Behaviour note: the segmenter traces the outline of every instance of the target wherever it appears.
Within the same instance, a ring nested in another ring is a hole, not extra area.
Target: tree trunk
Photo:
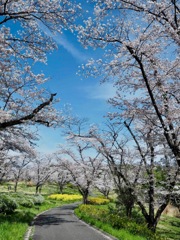
[[[126,216],[129,218],[133,217],[132,216],[132,210],[134,206],[134,204],[130,206],[126,206]]]
[[[63,187],[60,183],[59,185],[59,190],[60,194],[63,194]]]
[[[88,204],[88,199],[89,191],[86,189],[87,190],[83,191],[83,204]]]
[[[109,192],[111,191],[107,190],[104,195],[106,199],[109,199]]]
[[[42,185],[40,185],[39,188],[39,194],[41,194],[42,189]]]
[[[149,221],[147,226],[149,230],[151,230],[154,234],[156,231],[156,229],[158,221],[154,219],[154,221]]]
[[[161,215],[168,203],[168,201],[167,201],[161,205],[158,209],[156,214],[155,217],[152,217],[152,215],[148,214],[144,205],[139,201],[137,202],[141,209],[143,215],[145,219],[149,230],[150,230],[155,233],[156,232],[156,228],[158,223],[160,219],[160,217]]]
[[[151,152],[151,163],[148,171],[147,171],[149,175],[149,188],[148,192],[149,200],[149,218],[148,227],[151,231],[155,232],[157,223],[157,220],[155,218],[155,205],[154,207],[155,201],[155,187],[154,170],[154,146],[153,148],[152,143],[149,143]]]
[[[39,194],[37,193],[41,194],[42,189],[42,185],[40,184],[41,185],[37,184],[36,187],[36,194]]]
[[[14,190],[15,194],[17,191],[18,181],[15,181]]]
[[[39,185],[36,185],[36,194],[38,194],[39,189]]]

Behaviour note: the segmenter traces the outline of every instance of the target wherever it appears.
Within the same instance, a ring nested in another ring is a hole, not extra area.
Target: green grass
[[[29,208],[19,207],[14,213],[10,215],[4,215],[0,214],[0,240],[22,240],[26,232],[29,225],[32,221],[35,216],[40,213],[51,208],[57,207],[67,203],[61,201],[51,200],[46,197],[53,193],[58,193],[58,189],[57,185],[53,184],[45,184],[42,189],[42,194],[46,200],[42,205]],[[163,215],[158,225],[157,230],[158,235],[164,237],[169,240],[180,240],[180,218],[169,217]],[[122,229],[118,230],[113,228],[110,224],[104,223],[88,216],[79,215],[79,217],[93,225],[114,236],[119,239],[124,240],[142,240],[147,239],[143,236],[135,236],[129,233],[127,229]],[[31,186],[27,187],[27,184],[20,182],[18,186],[18,192],[25,193],[31,195],[35,194],[35,186]],[[11,194],[13,191],[13,185],[12,181],[11,183],[5,183],[0,185],[0,192],[3,192]],[[64,189],[64,193],[69,194],[77,194],[78,192],[76,188],[71,185],[69,185]],[[94,208],[108,210],[110,205],[112,210],[116,204],[111,203],[107,205],[94,206]],[[10,184],[12,190],[8,192],[8,184]]]
[[[146,225],[143,220],[138,218],[140,217],[137,214],[135,219],[130,219],[124,216],[120,216],[120,215],[113,211],[112,207],[113,207],[111,203],[111,208],[109,209],[108,205],[102,205],[104,206],[96,205],[98,206],[92,205],[79,205],[77,209],[75,209],[75,213],[78,217],[91,225],[95,226],[100,229],[110,234],[118,239],[123,240],[167,240],[166,236],[162,235],[159,233],[154,234],[149,230],[147,229]]]
[[[169,240],[179,240],[180,238],[180,218],[175,217],[171,217],[163,215],[157,227],[157,233],[158,233],[162,236],[166,237]]]
[[[127,231],[129,230],[123,229],[119,229],[121,230],[114,229],[111,225],[106,223],[106,224],[101,221],[97,220],[94,218],[90,216],[88,216],[79,211],[78,207],[76,210],[75,208],[75,213],[79,218],[93,226],[94,226],[115,237],[118,239],[123,240],[146,240],[146,238],[141,236],[137,236],[132,234]]]
[[[53,201],[46,200],[41,206],[31,208],[27,209],[22,207],[16,210],[13,214],[9,215],[6,215],[0,214],[0,240],[22,240],[24,237],[29,225],[37,214],[42,212],[48,209],[63,205],[64,204],[63,202]]]
[[[111,205],[111,209],[113,209],[114,205],[113,203],[106,205],[93,205],[93,208],[90,213],[87,211],[82,213],[78,207],[75,211],[75,214],[80,218],[86,222],[114,236],[119,239],[123,240],[123,239],[127,240],[130,239],[134,240],[147,239],[146,237],[137,235],[138,236],[135,236],[128,232],[128,228],[126,229],[113,229],[111,225],[99,220],[99,219],[103,219],[105,218],[100,215],[98,217],[98,209],[102,211],[103,210],[104,210],[106,215],[107,213],[106,211],[110,208],[107,206]],[[158,225],[157,228],[156,236],[150,239],[158,239],[175,240],[179,240],[180,238],[180,218],[175,217],[171,217],[163,215],[160,220]],[[143,221],[138,217],[137,221],[139,222]],[[97,212],[97,219],[96,216],[96,210]],[[92,214],[94,216],[91,216],[91,212]]]
[[[22,192],[28,194],[35,194],[35,187],[34,185],[30,186],[24,182],[19,182],[17,189],[17,192]],[[58,186],[55,184],[46,184],[44,185],[43,185],[41,194],[44,195],[49,195],[53,193],[58,193]],[[0,184],[0,192],[7,192],[5,193],[10,192],[14,192],[14,184],[13,182],[10,182],[6,183]],[[8,186],[11,186],[11,190],[8,191]]]
[[[6,215],[0,214],[0,240],[23,240],[26,232],[27,232],[28,227],[36,215],[42,212],[55,207],[61,206],[68,203],[69,202],[63,202],[61,201],[48,199],[47,196],[53,193],[58,193],[58,186],[55,184],[45,184],[42,189],[42,195],[45,197],[45,201],[42,205],[34,206],[31,208],[27,208],[20,206],[19,207],[14,213],[10,215]],[[17,193],[20,193],[30,195],[34,195],[35,191],[35,186],[28,186],[28,188],[26,183],[20,182],[18,186]],[[14,193],[14,186],[13,182],[10,182],[6,183],[0,184],[0,193],[6,193],[11,196],[12,195],[13,197]],[[64,189],[64,193],[71,194],[78,193],[77,189],[76,189],[72,186],[68,186]],[[8,189],[8,185],[11,185],[11,189],[9,192]]]
[[[21,211],[23,212],[15,212],[14,214],[7,216],[0,215],[0,240],[13,240],[17,239],[18,240],[22,240],[32,219],[34,218],[35,214],[29,211],[30,212]]]

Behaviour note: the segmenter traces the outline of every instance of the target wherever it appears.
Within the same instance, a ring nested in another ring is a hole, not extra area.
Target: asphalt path
[[[45,212],[40,215],[35,219],[34,224],[35,228],[33,236],[33,240],[110,240],[114,239],[96,230],[88,225],[84,223],[80,220],[73,214],[74,210],[77,205],[75,204],[70,204],[62,207],[55,208]]]

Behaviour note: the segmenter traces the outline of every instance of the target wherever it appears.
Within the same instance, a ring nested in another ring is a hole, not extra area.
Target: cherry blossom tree
[[[18,182],[20,177],[22,176],[24,167],[24,163],[26,166],[26,160],[28,161],[29,158],[32,158],[35,156],[35,146],[34,141],[38,140],[37,135],[38,134],[27,126],[21,127],[23,126],[13,126],[15,127],[10,127],[5,130],[0,131],[0,163],[1,179],[3,178],[7,180],[10,179],[15,179],[16,184],[15,186],[15,190],[16,192]],[[29,157],[28,159],[27,157],[28,155]]]
[[[84,20],[84,25],[79,26],[79,39],[85,47],[101,48],[105,49],[103,59],[95,60],[91,59],[84,68],[85,75],[101,76],[102,81],[113,81],[117,91],[116,96],[108,101],[115,107],[116,112],[109,114],[110,119],[116,119],[122,122],[132,118],[134,128],[141,124],[145,129],[147,125],[143,125],[144,123],[156,126],[161,136],[162,141],[166,142],[168,147],[174,155],[176,162],[180,165],[179,121],[180,117],[179,104],[180,91],[179,90],[179,71],[180,67],[179,54],[179,33],[180,35],[179,26],[180,22],[179,17],[180,6],[178,1],[165,0],[155,1],[147,1],[121,0],[117,1],[101,0],[90,1],[94,3],[94,16]]]
[[[0,109],[0,133],[2,140],[8,131],[11,136],[21,129],[13,128],[22,125],[26,125],[43,124],[47,126],[54,126],[58,124],[62,124],[63,118],[61,113],[51,106],[57,101],[54,100],[56,93],[51,94],[42,87],[42,84],[48,80],[43,73],[35,74],[33,69],[36,62],[46,63],[47,57],[47,53],[51,52],[57,47],[52,37],[56,33],[62,33],[63,29],[72,29],[77,12],[80,8],[80,6],[67,0],[44,0],[19,0],[15,1],[9,0],[2,0],[0,3],[0,100],[1,104]],[[26,132],[25,128],[21,127],[22,135]]]
[[[56,171],[50,178],[50,180],[58,184],[59,191],[62,195],[63,194],[63,190],[67,183],[69,183],[71,181],[71,177],[69,173],[65,168],[63,170],[63,167],[58,165],[58,164],[57,162]]]
[[[36,186],[36,194],[39,193],[41,193],[42,187],[45,183],[56,170],[56,168],[54,165],[53,161],[53,157],[50,155],[37,154],[36,158],[33,161],[33,166],[32,164],[31,169],[30,176],[32,181]]]
[[[168,204],[173,194],[174,188],[176,186],[178,178],[180,172],[180,168],[174,162],[174,156],[172,152],[162,140],[161,133],[157,133],[158,126],[148,125],[144,130],[144,125],[134,128],[133,119],[120,124],[116,121],[107,123],[103,130],[100,131],[96,126],[92,126],[84,131],[76,130],[72,127],[69,132],[70,139],[87,143],[97,151],[97,153],[101,154],[106,161],[112,175],[119,202],[125,207],[127,216],[131,217],[133,207],[136,202],[138,204],[147,223],[149,229],[150,229],[155,233],[157,224],[163,211]],[[159,181],[156,174],[159,167],[163,172],[163,181]],[[161,165],[160,159],[164,159],[165,164]],[[76,160],[77,158],[71,153],[72,158]],[[69,162],[69,168],[73,167]]]
[[[99,177],[94,183],[95,188],[107,198],[109,198],[109,193],[115,189],[115,188],[112,175],[109,169],[109,168],[104,166],[103,168],[102,166],[102,171]]]
[[[83,197],[83,203],[86,204],[88,203],[88,199],[89,193],[93,186],[94,182],[98,179],[101,174],[103,165],[103,158],[98,156],[100,154],[93,150],[91,143],[85,140],[81,140],[80,138],[76,138],[73,131],[81,135],[85,130],[87,124],[87,120],[83,119],[74,119],[66,125],[67,127],[66,132],[68,133],[67,140],[67,144],[59,146],[59,149],[57,153],[57,158],[58,164],[67,170],[71,176],[71,181],[78,189],[80,193]]]
[[[22,155],[17,156],[19,155],[15,156],[14,156],[10,158],[10,168],[11,166],[10,174],[12,174],[12,177],[15,183],[14,186],[14,191],[17,192],[18,183],[21,178],[21,177],[23,173],[23,171],[28,164],[32,161],[32,157],[34,156]]]
[[[91,128],[87,136],[78,136],[81,138],[92,139],[91,142],[99,153],[101,153],[107,162],[111,171],[118,196],[118,200],[126,207],[127,216],[131,216],[131,214],[134,203],[138,204],[147,223],[149,229],[155,232],[157,224],[164,209],[165,209],[173,195],[174,188],[177,183],[180,170],[180,168],[174,165],[174,160],[170,149],[165,145],[160,148],[159,141],[159,136],[150,128],[138,135],[134,135],[131,129],[131,122],[127,123],[125,127],[128,130],[129,136],[122,137],[126,131],[122,128],[117,128],[117,124],[109,124],[109,131],[107,130],[101,133],[95,128]],[[163,171],[163,181],[159,181],[156,175],[156,170],[159,166]],[[164,164],[160,166],[160,158],[164,159]],[[163,198],[159,195],[160,191]]]
[[[25,0],[27,1],[20,0],[16,1],[8,0],[2,0],[0,3],[0,14],[1,18],[0,22],[1,30],[1,56],[4,61],[2,62],[8,63],[10,56],[18,61],[20,59],[26,60],[28,58],[34,61],[39,61],[46,62],[46,53],[53,50],[56,46],[52,38],[46,34],[44,30],[47,29],[53,33],[62,33],[63,29],[68,28],[72,29],[77,12],[80,7],[75,1],[71,2],[66,0],[44,0],[46,1],[38,0]],[[18,28],[17,32],[12,31],[12,27]]]
[[[37,141],[38,137],[37,136],[37,132],[35,131],[31,131],[33,130],[28,127],[17,126],[15,127],[7,128],[6,130],[0,131],[0,143],[2,154],[6,155],[7,156],[9,152],[10,152],[12,156],[13,152],[18,152],[32,154],[32,155],[35,154],[34,149],[34,141]]]
[[[68,149],[62,146],[58,152],[58,157],[57,155],[58,160],[63,167],[68,171],[71,176],[71,181],[78,189],[80,193],[83,197],[83,203],[86,204],[88,203],[88,199],[89,193],[92,188],[94,182],[98,176],[100,176],[101,171],[102,159],[98,157],[99,153],[92,157],[92,156],[86,154],[86,152],[89,148],[87,144],[83,144],[78,142],[79,143],[74,143],[74,147]]]
[[[0,151],[0,183],[1,183],[6,180],[8,179],[9,174],[11,167],[10,169],[9,158],[7,157],[7,153],[6,151],[4,152],[5,151]]]

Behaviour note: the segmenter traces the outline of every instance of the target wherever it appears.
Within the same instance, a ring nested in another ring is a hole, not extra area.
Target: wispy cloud
[[[65,49],[76,59],[80,61],[84,61],[87,60],[87,56],[80,51],[75,47],[74,46],[73,44],[69,42],[67,38],[66,39],[65,35],[61,35],[60,34],[56,35],[53,35],[52,37],[57,43],[58,44],[64,47],[64,49]]]
[[[54,40],[57,44],[61,46],[65,49],[76,59],[81,62],[87,60],[88,57],[78,49],[66,38],[65,34],[62,34],[58,33],[54,34],[45,26],[41,24],[43,23],[39,23],[39,26],[44,33],[53,39],[54,39]]]
[[[115,96],[116,90],[113,86],[113,84],[109,83],[105,83],[101,84],[96,84],[92,86],[88,86],[84,88],[85,92],[86,92],[88,97],[92,99],[108,100],[110,98]]]

